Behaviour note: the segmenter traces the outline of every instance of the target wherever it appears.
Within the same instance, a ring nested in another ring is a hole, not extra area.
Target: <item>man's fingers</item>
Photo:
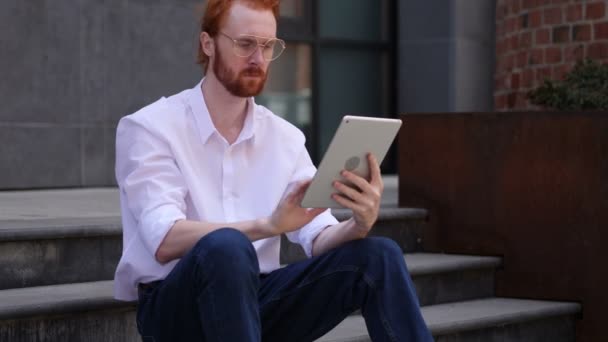
[[[338,194],[333,194],[332,197],[336,202],[345,207],[354,211],[361,211],[361,207],[356,203]]]
[[[382,185],[378,182],[381,182],[381,172],[379,164],[377,159],[372,153],[368,153],[368,160],[370,172],[370,183],[373,185],[377,185],[375,186]]]
[[[334,188],[350,199],[358,203],[361,199],[362,195],[359,191],[352,188],[340,182],[336,181],[334,181]]]
[[[362,177],[361,177],[354,173],[347,171],[342,171],[342,176],[346,179],[351,182],[356,186],[363,192],[370,192],[373,190],[370,184],[367,180]]]

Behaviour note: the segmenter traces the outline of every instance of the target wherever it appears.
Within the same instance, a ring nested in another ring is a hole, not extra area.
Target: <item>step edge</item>
[[[493,319],[487,319],[480,323],[477,321],[458,324],[453,326],[445,327],[440,324],[431,324],[427,326],[434,336],[448,335],[454,333],[458,333],[508,324],[517,324],[531,322],[542,319],[547,319],[562,316],[572,316],[580,313],[581,309],[580,304],[573,302],[551,302],[557,305],[551,308],[532,310],[534,312],[528,312],[499,316],[494,316]],[[336,339],[323,339],[322,342],[339,342],[362,341],[369,341],[369,334],[356,333],[350,336]],[[362,315],[354,315],[346,318],[345,320],[359,320],[361,324],[365,324]],[[438,305],[425,306],[421,308],[424,316],[424,311],[436,307],[447,304],[436,304]],[[469,301],[463,301],[459,302],[451,303],[448,305],[456,305],[468,302]],[[519,300],[517,299],[502,298],[510,300]],[[495,299],[500,297],[492,297],[488,299]],[[487,299],[475,300],[482,301]],[[551,301],[542,301],[546,303]],[[516,317],[508,317],[517,315]]]
[[[394,221],[398,220],[413,221],[427,220],[429,215],[428,210],[421,208],[392,208],[380,207],[378,215],[378,221]],[[332,209],[332,214],[340,221],[348,219],[353,216],[349,209],[337,209],[337,211]]]
[[[121,301],[114,299],[111,294],[99,294],[99,286],[104,286],[107,288],[113,287],[114,283],[112,280],[99,281],[40,286],[0,290],[0,299],[4,295],[10,296],[20,292],[30,292],[35,289],[40,292],[44,292],[49,296],[56,295],[52,299],[43,303],[30,303],[13,305],[4,307],[0,306],[0,320],[7,320],[48,315],[57,315],[74,313],[86,311],[90,311],[114,309],[128,309],[136,307],[136,301]],[[62,291],[69,288],[69,292],[79,294],[73,298],[62,299],[61,295]]]
[[[31,228],[18,228],[0,229],[0,242],[30,241],[37,240],[53,240],[71,238],[83,238],[106,237],[122,237],[122,224],[108,224],[81,225],[79,226],[55,226]]]
[[[441,263],[422,266],[417,266],[411,267],[408,264],[408,269],[412,276],[420,276],[451,273],[463,271],[497,269],[502,266],[502,258],[489,256],[479,256],[456,254],[440,254],[446,256],[447,259],[452,256],[457,257],[471,257],[470,259],[461,261],[454,263]],[[404,255],[407,265],[407,256],[415,254],[434,254],[432,253],[406,253]]]
[[[554,305],[550,307],[538,308],[533,308],[529,310],[478,318],[474,320],[468,320],[459,322],[443,323],[431,325],[428,327],[434,335],[445,335],[457,332],[463,332],[482,329],[500,325],[515,324],[562,316],[572,316],[581,312],[581,304],[573,302],[550,302]],[[447,304],[437,304],[439,305],[428,306],[422,308],[429,308]],[[493,298],[482,299],[477,301],[499,298],[500,297],[491,297]],[[453,305],[466,302],[462,302],[448,303]],[[546,303],[551,301],[542,301]]]

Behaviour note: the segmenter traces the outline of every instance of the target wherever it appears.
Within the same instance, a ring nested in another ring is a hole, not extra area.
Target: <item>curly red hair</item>
[[[215,37],[218,33],[226,18],[230,9],[235,2],[238,2],[245,5],[250,8],[258,10],[271,10],[278,22],[279,12],[279,0],[208,0],[206,5],[207,5],[203,16],[201,19],[201,32],[207,32],[211,37]],[[199,42],[197,64],[201,64],[206,72],[209,61],[209,57],[203,52],[200,40]]]

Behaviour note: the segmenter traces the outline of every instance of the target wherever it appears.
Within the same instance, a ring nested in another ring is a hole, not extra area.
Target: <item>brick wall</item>
[[[497,0],[496,15],[496,65],[494,99],[495,109],[499,111],[535,109],[527,100],[526,92],[543,83],[543,79],[561,79],[579,59],[587,58],[608,61],[608,0]]]

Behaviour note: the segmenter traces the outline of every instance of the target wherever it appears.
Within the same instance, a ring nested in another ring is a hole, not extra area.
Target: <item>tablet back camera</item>
[[[359,166],[360,162],[360,158],[356,156],[353,156],[346,161],[344,166],[345,170],[353,172],[352,171],[354,170]]]

